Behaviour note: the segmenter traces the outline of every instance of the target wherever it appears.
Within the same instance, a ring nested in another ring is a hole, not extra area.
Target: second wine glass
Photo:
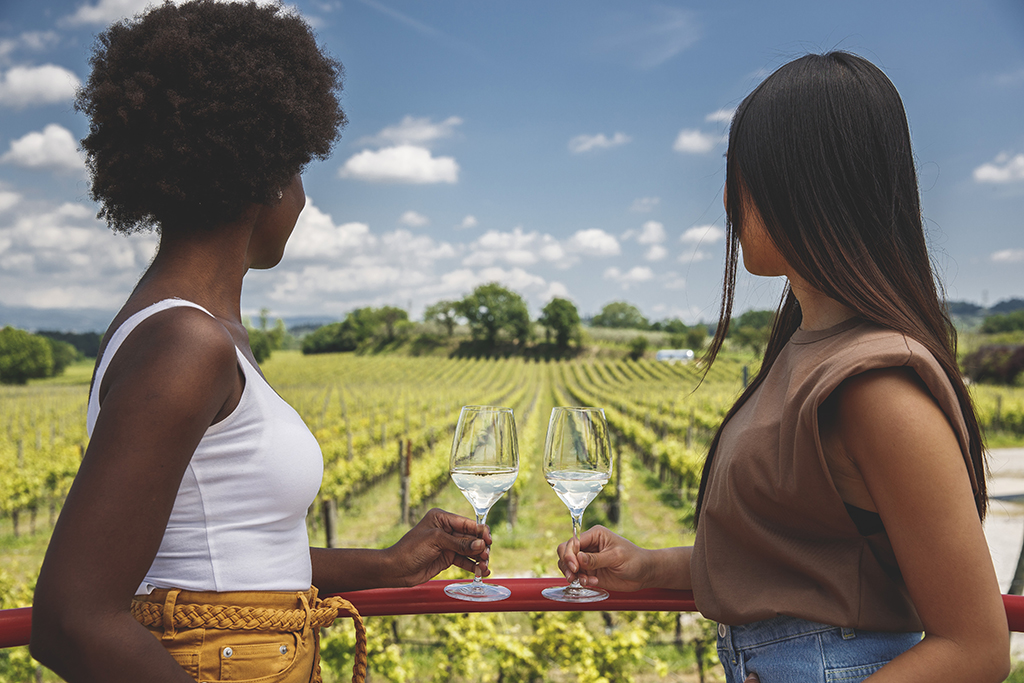
[[[611,456],[607,423],[603,409],[586,407],[555,407],[552,411],[545,443],[543,469],[546,480],[569,510],[572,518],[574,540],[578,545],[583,513],[588,505],[597,495],[611,476]],[[562,602],[593,602],[606,599],[609,595],[604,589],[583,587],[577,577],[567,586],[545,588],[542,592],[543,597]]]
[[[493,505],[513,484],[518,474],[519,452],[513,412],[510,408],[487,406],[464,406],[461,411],[453,441],[449,468],[452,479],[473,507],[479,524],[485,524],[487,513]],[[483,583],[479,567],[472,582],[447,585],[444,590],[452,598],[479,602],[502,600],[510,596],[510,590],[504,586]]]

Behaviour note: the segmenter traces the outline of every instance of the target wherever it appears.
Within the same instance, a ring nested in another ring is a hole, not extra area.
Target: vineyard
[[[448,478],[448,452],[461,405],[506,405],[515,410],[521,456],[521,471],[512,491],[495,506],[488,519],[493,531],[492,570],[495,576],[557,576],[554,547],[571,534],[569,514],[538,473],[549,411],[554,405],[594,405],[606,408],[617,462],[612,480],[587,511],[585,525],[603,523],[644,546],[686,544],[691,538],[692,504],[701,464],[714,430],[754,369],[752,357],[724,353],[702,384],[699,365],[601,359],[562,362],[340,355],[307,356],[279,351],[262,367],[270,383],[299,413],[321,443],[325,464],[324,484],[308,518],[314,545],[387,547],[430,507],[437,506],[471,517],[471,508]],[[685,614],[541,613],[369,618],[371,677],[375,680],[657,680],[671,668],[671,680],[694,680],[713,651],[713,636],[706,624]],[[85,420],[88,368],[78,367],[63,383],[43,382],[23,387],[0,387],[0,531],[7,548],[18,549],[0,570],[0,608],[26,605],[45,541],[86,446]],[[973,387],[984,427],[992,438],[1020,443],[1024,436],[1024,388]],[[323,650],[328,680],[344,680],[352,646],[351,627],[340,626],[326,632]],[[32,669],[26,652],[0,652],[0,680]],[[463,578],[463,572],[450,569],[442,578]]]

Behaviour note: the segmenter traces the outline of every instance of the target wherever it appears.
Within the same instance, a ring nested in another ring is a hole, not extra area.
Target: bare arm
[[[68,681],[192,681],[152,635],[129,614],[130,602],[158,550],[183,474],[206,428],[235,408],[241,389],[234,347],[225,329],[204,313],[191,309],[176,309],[146,320],[129,336],[108,369],[101,391],[102,409],[81,466],[59,517],[39,576],[34,601],[31,654]]]
[[[891,540],[900,569],[925,628],[925,639],[870,677],[871,683],[927,681],[1002,682],[1009,669],[1008,628],[997,582],[958,441],[946,417],[916,374],[908,369],[875,370],[849,379],[838,390],[839,430],[846,450],[855,460]]]
[[[382,587],[401,587],[417,585],[430,579],[453,564],[472,573],[478,562],[482,564],[482,575],[486,576],[491,538],[489,528],[472,520],[434,508],[428,512],[419,523],[394,545],[386,549],[347,548],[343,549],[310,548],[314,582],[323,594]]]

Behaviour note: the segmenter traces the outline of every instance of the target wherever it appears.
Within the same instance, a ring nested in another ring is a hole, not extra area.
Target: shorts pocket
[[[826,683],[857,683],[867,678],[882,668],[887,662],[881,662],[868,665],[840,668],[826,669],[825,674]]]
[[[262,642],[240,641],[223,645],[219,649],[221,681],[258,681],[268,678],[276,677],[285,672],[294,664],[297,653],[297,642],[294,634],[283,633],[279,634],[262,634],[266,639]]]

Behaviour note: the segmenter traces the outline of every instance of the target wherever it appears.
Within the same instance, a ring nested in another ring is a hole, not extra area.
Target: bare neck
[[[153,261],[140,280],[128,302],[136,300],[143,305],[171,297],[179,297],[201,305],[223,321],[241,325],[240,299],[243,278],[248,269],[248,244],[251,233],[251,225],[240,222],[218,226],[210,230],[197,230],[178,235],[170,231],[162,234],[158,251]]]
[[[797,275],[791,273],[789,280],[792,291],[799,302],[802,318],[800,328],[804,330],[819,330],[826,329],[856,316],[855,311],[820,292]]]

